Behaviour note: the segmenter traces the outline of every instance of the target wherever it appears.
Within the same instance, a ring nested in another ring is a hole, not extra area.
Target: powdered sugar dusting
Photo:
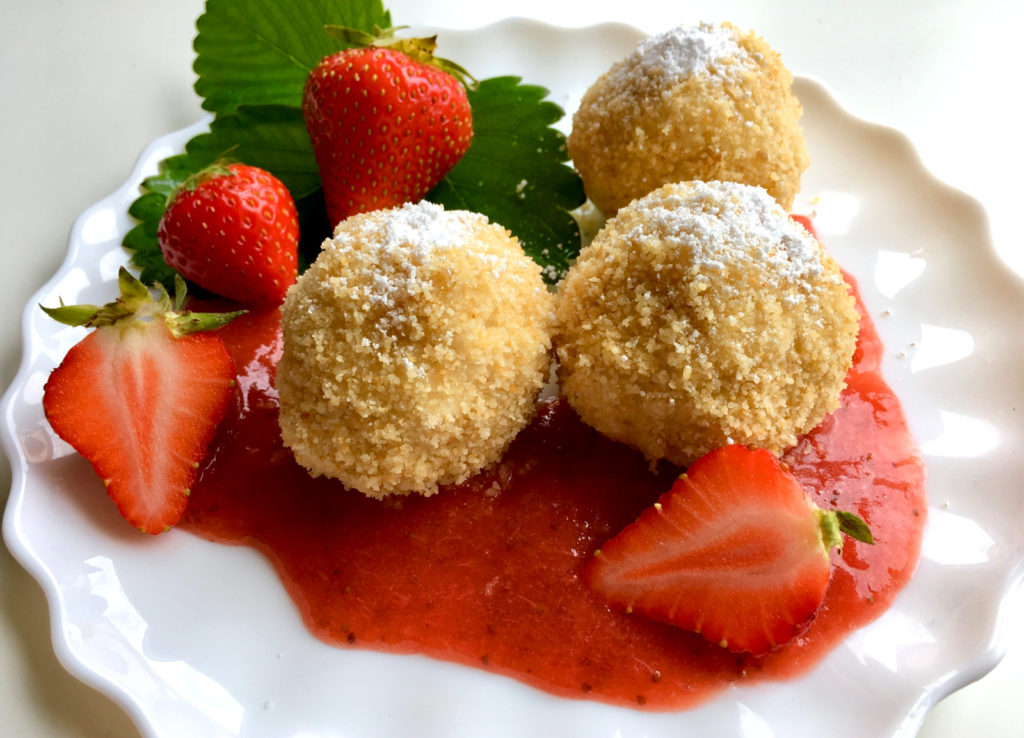
[[[334,238],[325,244],[325,249],[352,254],[359,252],[358,259],[372,261],[366,266],[373,270],[372,280],[360,282],[355,288],[368,303],[388,311],[379,328],[384,331],[406,321],[403,309],[410,298],[431,293],[432,285],[428,273],[450,256],[453,250],[459,249],[459,258],[478,259],[480,271],[487,270],[497,279],[516,277],[507,274],[508,262],[502,255],[465,248],[474,230],[480,227],[483,216],[465,211],[445,211],[440,205],[423,201],[418,203],[407,203],[401,207],[373,217],[373,221],[360,231],[338,229]],[[367,253],[365,247],[369,244],[373,248]],[[344,274],[335,278],[345,280]]]
[[[699,74],[724,80],[737,78],[743,68],[753,66],[754,61],[743,47],[738,43],[735,29],[730,26],[703,23],[695,26],[681,26],[643,40],[631,54],[612,68],[610,81],[613,87],[626,89],[638,78],[643,78],[666,91],[686,78]]]
[[[805,230],[791,219],[774,199],[762,188],[731,182],[689,182],[685,187],[669,192],[657,191],[647,198],[647,224],[636,229],[650,227],[683,242],[691,255],[691,267],[694,279],[710,281],[723,272],[736,266],[753,266],[759,268],[766,287],[786,291],[789,303],[799,302],[822,279],[840,279],[826,274],[820,246]],[[645,203],[643,199],[637,203],[642,207]]]

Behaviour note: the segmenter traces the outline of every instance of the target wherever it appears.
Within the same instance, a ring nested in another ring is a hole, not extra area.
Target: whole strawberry
[[[122,268],[119,277],[121,298],[104,306],[78,305],[42,309],[61,323],[96,328],[71,349],[44,385],[43,410],[53,430],[91,463],[122,515],[134,526],[150,534],[162,533],[180,519],[207,449],[234,393],[235,367],[227,348],[216,333],[204,331],[222,326],[240,313],[216,314],[183,312],[184,283],[179,277],[178,300],[174,305],[165,291],[155,301],[147,288]]]
[[[280,180],[260,168],[238,163],[228,165],[216,164],[201,172],[174,195],[159,223],[158,240],[166,262],[186,278],[217,295],[248,303],[278,303],[297,276],[298,218],[293,198]]]
[[[435,39],[392,40],[389,29],[374,36],[347,29],[331,28],[346,41],[365,44],[327,56],[309,74],[304,89],[303,112],[320,173],[329,220],[334,225],[352,214],[418,201],[443,179],[469,148],[473,132],[472,117],[463,82],[466,72],[452,62],[434,57]]]

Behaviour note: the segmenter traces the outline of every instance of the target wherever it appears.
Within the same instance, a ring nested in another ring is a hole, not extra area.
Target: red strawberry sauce
[[[581,423],[564,401],[541,404],[536,421],[520,435],[499,467],[428,499],[418,496],[374,502],[329,480],[310,478],[280,443],[272,376],[280,348],[277,310],[247,315],[222,332],[240,370],[238,402],[219,432],[183,523],[194,534],[223,543],[252,545],[269,556],[311,631],[328,643],[342,647],[425,654],[510,676],[555,694],[662,710],[694,706],[734,682],[788,678],[808,671],[852,630],[880,616],[912,574],[918,557],[925,514],[924,471],[897,399],[878,374],[881,345],[869,318],[863,318],[859,347],[841,407],[787,455],[787,461],[818,504],[856,511],[868,521],[878,542],[872,547],[849,540],[836,562],[826,601],[805,637],[763,658],[733,655],[686,631],[610,610],[579,578],[586,558],[669,487],[678,470],[665,468],[653,475],[639,453],[607,440]]]

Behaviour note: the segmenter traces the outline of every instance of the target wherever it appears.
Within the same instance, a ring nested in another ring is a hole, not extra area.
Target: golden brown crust
[[[800,185],[800,178],[809,162],[799,120],[803,109],[792,91],[792,77],[776,52],[752,32],[743,33],[730,24],[675,30],[649,40],[599,78],[586,93],[574,117],[568,143],[570,155],[583,180],[588,197],[608,215],[664,183],[691,180],[727,180],[762,186],[788,210]],[[706,65],[687,62],[719,59]]]
[[[562,389],[583,420],[608,436],[639,448],[650,459],[664,458],[684,466],[715,447],[735,442],[780,452],[836,407],[854,351],[858,320],[852,297],[833,259],[761,189],[732,183],[690,183],[664,186],[619,211],[581,255],[558,290],[556,305],[556,345]]]
[[[413,492],[432,494],[439,485],[459,482],[496,461],[534,414],[536,395],[547,379],[553,302],[538,269],[507,231],[479,215],[423,203],[356,216],[341,223],[317,260],[289,291],[283,310],[284,351],[277,372],[282,438],[313,475],[328,475],[372,497]]]

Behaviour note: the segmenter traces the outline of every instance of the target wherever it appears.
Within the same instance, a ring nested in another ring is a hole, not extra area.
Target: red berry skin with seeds
[[[228,165],[227,170],[200,176],[198,186],[181,190],[167,207],[158,227],[158,240],[166,262],[183,276],[207,290],[223,297],[247,303],[270,304],[281,302],[289,286],[296,280],[299,230],[297,211],[293,198],[280,180],[260,168],[238,163]]]
[[[345,50],[324,58],[308,76],[304,89],[303,112],[320,173],[328,216],[333,225],[356,213],[386,208],[420,200],[447,175],[470,146],[473,132],[471,111],[463,85],[454,77],[431,65],[420,62],[395,49],[372,47]]]
[[[831,572],[830,558],[818,523],[818,511],[793,476],[768,451],[735,445],[719,448],[695,462],[660,499],[634,522],[605,544],[586,564],[584,579],[615,608],[639,614],[701,634],[707,640],[733,651],[762,656],[802,635],[811,624],[825,596]]]
[[[189,493],[217,427],[225,415],[234,393],[235,367],[228,351],[216,333],[199,333],[175,338],[161,319],[98,328],[72,347],[44,386],[43,411],[55,432],[91,463],[122,515],[134,526],[149,534],[161,533],[178,522],[186,507]]]

